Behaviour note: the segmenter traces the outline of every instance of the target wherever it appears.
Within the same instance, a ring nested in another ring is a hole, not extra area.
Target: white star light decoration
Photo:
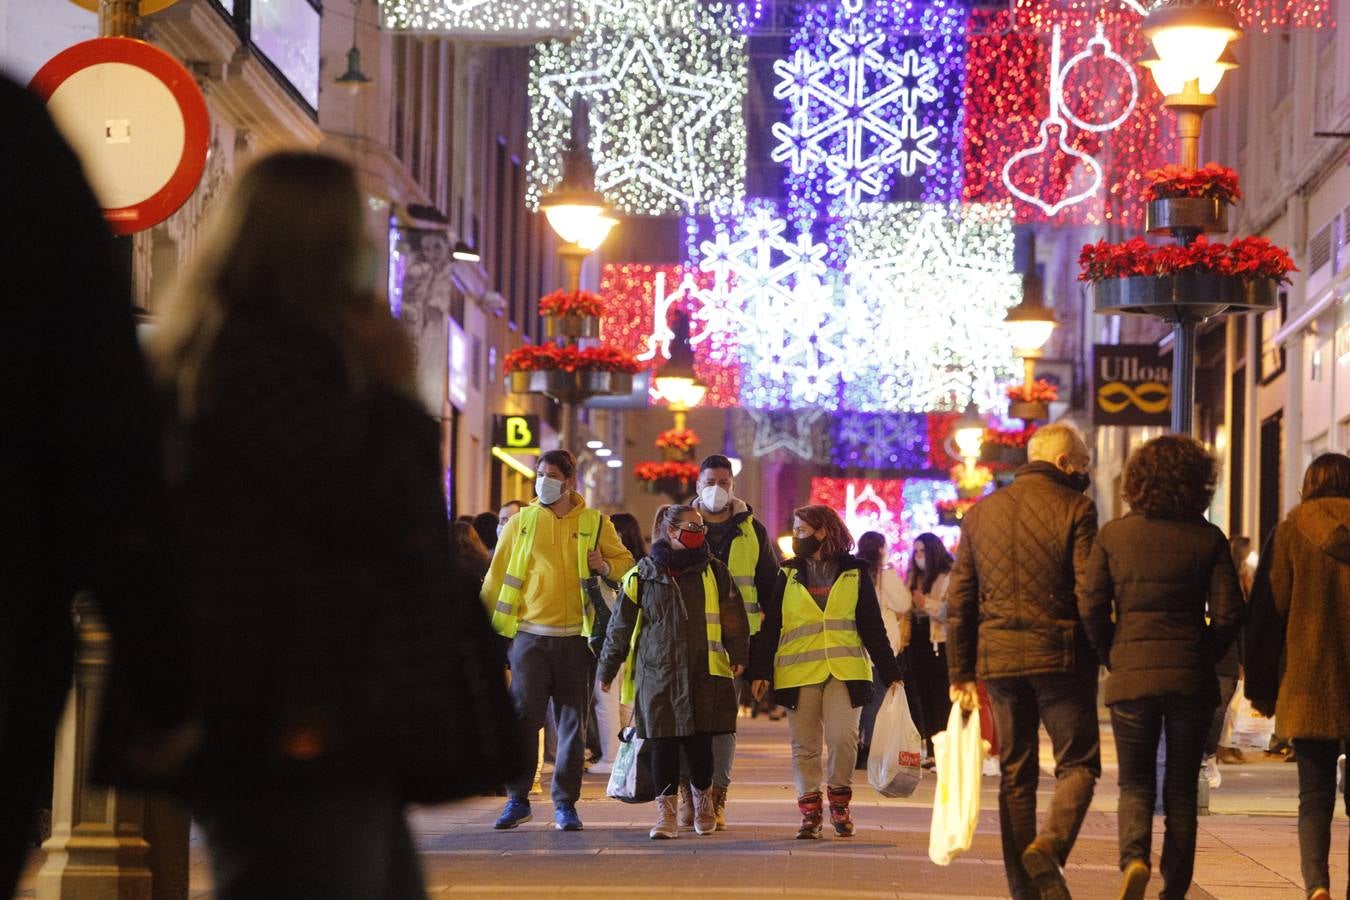
[[[1013,270],[1012,211],[1008,205],[963,204],[953,208],[938,204],[866,204],[847,224],[849,250],[847,304],[854,364],[846,376],[843,405],[853,410],[914,412],[961,409],[972,399],[982,408],[992,408],[1002,399],[999,383],[1011,376],[1014,362],[1002,319],[1007,309],[1019,301],[1022,281]]]
[[[589,102],[597,187],[618,211],[637,215],[668,215],[702,210],[713,200],[738,200],[744,193],[746,135],[741,106],[747,90],[746,40],[737,7],[703,6],[696,0],[617,0],[598,4],[592,21],[572,43],[551,42],[537,47],[532,58],[527,198],[532,209],[561,176],[559,151],[568,137],[572,96],[579,94]]]
[[[938,161],[938,150],[932,146],[941,134],[932,124],[920,124],[919,105],[939,100],[938,65],[911,48],[895,59],[887,50],[887,33],[867,29],[861,18],[850,18],[848,30],[834,29],[827,35],[834,51],[823,60],[801,46],[790,59],[773,64],[779,78],[774,97],[788,100],[791,111],[788,124],[774,123],[772,133],[778,142],[771,159],[789,164],[794,174],[802,175],[823,164],[827,171],[826,192],[843,197],[850,206],[861,202],[864,194],[875,197],[886,189],[886,174],[896,166],[905,177],[914,175],[919,165],[932,165]],[[861,13],[863,0],[844,0],[843,9],[850,17]]]
[[[814,241],[809,233],[801,232],[790,240],[786,234],[787,224],[770,204],[756,204],[747,211],[715,220],[716,238],[702,243],[700,268],[713,274],[713,287],[698,293],[713,331],[735,335],[737,360],[743,365],[742,400],[749,406],[764,409],[787,408],[802,404],[836,405],[838,388],[849,361],[847,325],[833,296],[833,284],[826,280],[825,246]]]
[[[818,427],[826,412],[821,408],[812,408],[799,413],[778,413],[761,410],[745,410],[753,430],[751,453],[756,459],[780,452],[794,456],[805,461],[817,461]]]
[[[583,0],[380,0],[381,27],[387,31],[431,34],[536,40],[548,37],[564,37],[575,33],[583,24],[589,4]]]

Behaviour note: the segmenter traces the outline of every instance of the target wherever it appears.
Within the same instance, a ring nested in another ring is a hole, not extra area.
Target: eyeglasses
[[[674,526],[678,530],[695,533],[704,533],[707,529],[704,524],[689,522],[681,522]]]
[[[809,526],[802,526],[800,527],[794,528],[792,532],[794,536],[801,537],[809,537],[815,533],[815,529]]]

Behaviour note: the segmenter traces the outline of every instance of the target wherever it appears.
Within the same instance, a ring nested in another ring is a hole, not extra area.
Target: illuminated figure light
[[[616,0],[597,4],[592,21],[572,43],[549,42],[536,48],[531,59],[529,148],[527,198],[532,209],[561,176],[559,151],[567,139],[572,95],[579,94],[588,101],[597,188],[617,211],[639,215],[680,214],[700,210],[713,200],[738,200],[744,193],[746,137],[742,108],[747,88],[746,42],[737,8],[688,0]]]
[[[851,410],[918,412],[961,409],[972,399],[982,409],[1003,403],[1002,383],[1007,383],[1016,366],[1002,317],[1021,297],[1021,276],[1013,271],[1013,238],[1011,211],[1007,204],[969,204],[950,207],[938,204],[865,204],[848,223],[848,258],[845,320],[849,323],[848,343],[856,352],[844,375],[843,406]]]
[[[1139,99],[1139,81],[1131,64],[1113,50],[1099,22],[1094,36],[1083,50],[1061,65],[1062,34],[1060,25],[1053,26],[1051,56],[1049,68],[1048,115],[1039,125],[1039,142],[1010,156],[1002,169],[1002,181],[1014,197],[1037,206],[1050,218],[1066,207],[1089,199],[1097,194],[1103,183],[1103,168],[1095,157],[1071,146],[1069,142],[1070,124],[1086,131],[1099,132],[1112,130],[1124,123],[1134,111]],[[1089,121],[1079,117],[1066,104],[1064,94],[1065,77],[1074,67],[1093,59],[1096,55],[1116,63],[1127,78],[1130,86],[1129,97],[1120,111],[1104,121]],[[1083,178],[1070,178],[1071,185],[1059,191],[1059,197],[1052,202],[1034,193],[1029,193],[1019,188],[1012,173],[1023,161],[1044,157],[1048,153],[1061,153],[1079,161]],[[1074,191],[1072,181],[1087,180]],[[1058,144],[1053,152],[1050,148],[1051,136]]]
[[[901,543],[904,499],[903,494],[904,481],[896,479],[819,478],[811,479],[810,503],[829,506],[838,512],[855,541],[868,531],[878,532],[886,538],[889,547],[895,548]]]
[[[858,363],[857,348],[848,346],[844,306],[835,299],[836,282],[823,261],[827,249],[804,230],[790,237],[788,225],[771,202],[757,202],[713,218],[713,237],[700,243],[698,268],[712,275],[712,287],[699,293],[714,336],[710,340],[713,358],[741,363],[741,402],[754,409],[783,409],[812,404],[835,409],[845,369]]]
[[[603,322],[604,341],[646,359],[669,358],[670,316],[676,308],[690,315],[692,327],[691,340],[695,357],[695,375],[709,388],[699,406],[725,408],[739,406],[740,372],[737,363],[714,358],[711,339],[713,330],[704,313],[700,292],[712,285],[712,275],[689,267],[640,263],[607,264],[602,267],[600,293],[605,300],[606,312]]]
[[[926,199],[952,199],[960,155],[960,120],[966,12],[957,6],[917,5],[889,0],[845,2],[805,4],[791,43],[791,56],[774,63],[776,97],[786,101],[787,121],[773,124],[773,160],[787,165],[790,206],[794,220],[806,221],[838,199],[846,208],[868,199],[887,199],[898,177],[919,177],[919,188],[906,193]]]
[[[1141,226],[1144,206],[1138,200],[1144,188],[1143,173],[1171,159],[1171,139],[1161,111],[1161,98],[1150,79],[1141,79],[1132,62],[1147,51],[1147,41],[1139,34],[1139,14],[1125,6],[1093,7],[1092,14],[1053,14],[1049,4],[1040,4],[1035,12],[1019,6],[1014,19],[1006,9],[972,11],[966,65],[963,167],[963,199],[988,203],[1012,199],[1018,222],[1053,221],[1058,224]],[[1091,28],[1090,43],[1058,66],[1052,58],[1057,25],[1067,34],[1081,34]],[[1020,195],[1012,193],[1004,179],[1005,171]]]
[[[545,38],[571,37],[583,26],[590,4],[584,0],[380,0],[381,29],[386,31],[473,37],[489,40],[530,42]]]
[[[868,413],[846,412],[837,415],[834,422],[832,454],[834,464],[842,468],[858,467],[871,469],[916,470],[928,470],[929,445],[927,417],[922,414],[904,413]]]
[[[826,412],[818,407],[798,412],[744,409],[738,421],[737,447],[751,447],[751,456],[758,458],[777,456],[791,457],[805,462],[828,463],[828,455],[823,451],[828,438],[825,432]]]

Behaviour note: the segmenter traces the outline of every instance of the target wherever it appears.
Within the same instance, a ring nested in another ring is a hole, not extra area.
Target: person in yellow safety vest
[[[593,658],[588,641],[594,616],[585,583],[593,575],[617,577],[634,565],[608,518],[588,507],[576,489],[576,458],[567,450],[551,450],[541,455],[537,471],[536,500],[511,517],[502,531],[481,595],[496,633],[512,640],[509,655],[511,693],[533,758],[538,751],[537,739],[551,699],[557,721],[558,743],[551,793],[555,808],[555,827],[570,832],[583,827],[574,807],[580,795],[584,758],[584,726]],[[534,773],[508,786],[508,801],[494,828],[506,831],[532,819],[528,796]]]
[[[702,460],[697,485],[697,495],[691,504],[701,515],[707,528],[707,544],[714,558],[726,565],[745,605],[752,639],[759,633],[763,618],[761,603],[772,591],[778,568],[777,548],[764,527],[753,515],[752,509],[736,495],[732,462],[725,455],[713,454]],[[714,764],[713,788],[718,830],[726,828],[725,808],[736,751],[736,735],[733,731],[715,737],[713,742]],[[679,818],[681,826],[691,825],[693,815],[692,801],[686,776],[681,782]]]
[[[649,743],[658,821],[649,834],[653,839],[678,837],[676,810],[682,755],[687,761],[693,786],[694,828],[700,836],[717,830],[712,793],[714,735],[735,731],[738,707],[733,680],[747,664],[749,627],[744,604],[726,567],[709,553],[703,519],[691,505],[663,506],[655,519],[651,552],[625,577],[621,597],[616,603],[599,661],[598,678],[603,691],[609,692],[621,664],[627,659],[623,700],[633,704],[635,733]]]
[[[802,819],[797,839],[819,839],[823,825],[821,743],[823,739],[827,753],[825,772],[831,820],[837,836],[848,837],[855,832],[850,812],[851,782],[857,754],[861,708],[873,692],[872,663],[889,692],[900,688],[901,673],[890,645],[867,564],[851,554],[855,542],[836,511],[826,506],[807,506],[795,510],[793,528],[794,559],[785,562],[766,605],[763,629],[752,649],[751,676],[755,695],[762,698],[772,681],[777,701],[788,707],[794,776]]]

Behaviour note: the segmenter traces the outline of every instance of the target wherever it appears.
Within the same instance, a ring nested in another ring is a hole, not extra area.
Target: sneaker
[[[562,831],[579,831],[584,828],[573,804],[558,804],[555,810],[555,829]]]
[[[1039,893],[1040,900],[1072,900],[1062,871],[1057,861],[1048,849],[1033,841],[1022,854],[1022,864]]]
[[[1220,788],[1222,781],[1222,776],[1215,756],[1208,756],[1203,758],[1201,768],[1201,774],[1205,779],[1210,789],[1213,790]]]
[[[589,767],[588,772],[593,775],[607,775],[612,773],[613,769],[613,761],[600,760]]]
[[[509,799],[502,814],[493,826],[497,830],[511,830],[522,824],[532,821],[532,812],[528,800]]]
[[[1139,859],[1133,859],[1122,869],[1122,882],[1118,900],[1143,900],[1151,873],[1147,863]]]
[[[989,777],[997,777],[1001,775],[1001,771],[999,759],[994,757],[987,757],[982,764],[982,776]]]

